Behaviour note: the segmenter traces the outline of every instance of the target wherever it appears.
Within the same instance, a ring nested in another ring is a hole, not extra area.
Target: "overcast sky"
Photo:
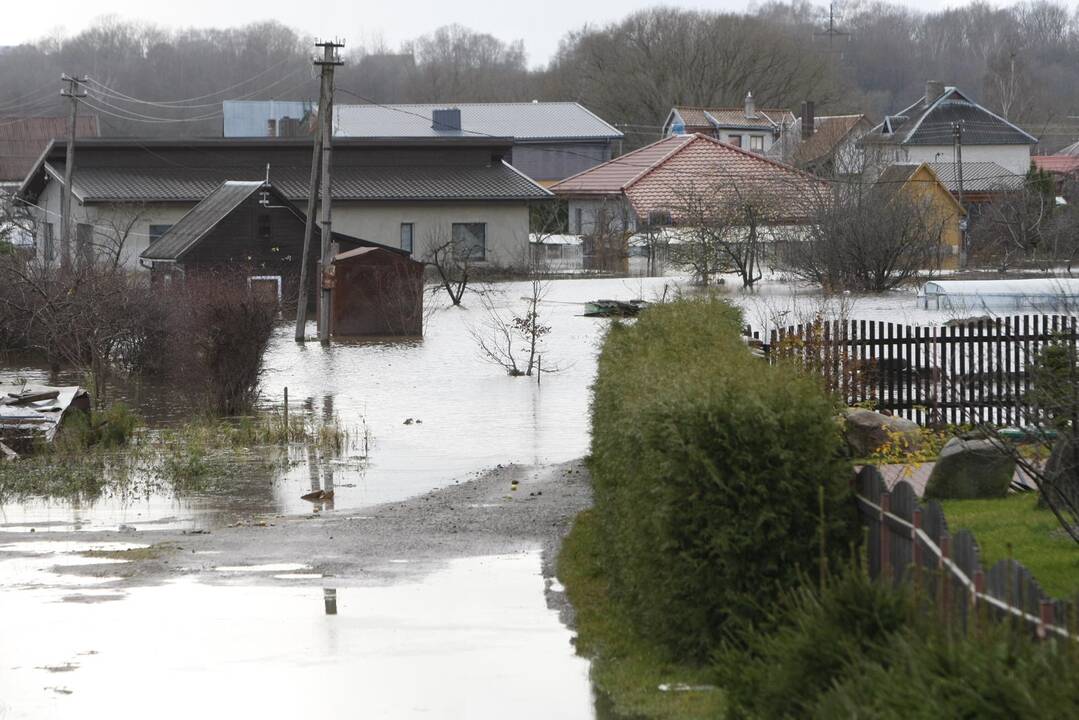
[[[643,0],[546,0],[542,2],[461,0],[410,0],[406,2],[343,0],[55,0],[45,5],[4,0],[3,21],[0,25],[0,45],[13,45],[56,34],[73,35],[101,16],[113,14],[125,19],[136,19],[170,27],[234,26],[273,18],[305,33],[319,37],[342,36],[348,45],[371,44],[377,38],[394,50],[402,41],[424,34],[444,24],[457,23],[507,40],[524,39],[530,65],[545,65],[565,33],[585,23],[604,24],[637,9],[658,4]],[[666,4],[692,8],[743,10],[751,4],[744,0],[667,0]],[[933,0],[897,0],[903,4],[925,9],[966,3]]]

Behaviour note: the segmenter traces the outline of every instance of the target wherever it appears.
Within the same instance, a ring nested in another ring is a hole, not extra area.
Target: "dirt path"
[[[336,586],[381,584],[432,571],[451,558],[513,553],[543,548],[544,574],[551,578],[558,546],[576,514],[591,504],[591,489],[583,461],[547,466],[500,466],[469,481],[461,482],[406,501],[355,511],[339,510],[296,516],[255,519],[250,523],[199,534],[185,534],[180,531],[30,533],[4,537],[5,544],[32,541],[120,541],[150,545],[150,550],[116,555],[132,562],[69,568],[74,572],[122,577],[121,585],[150,585],[181,576],[198,575],[201,582],[250,584],[273,581],[273,573],[260,569],[220,571],[222,567],[301,564],[307,567],[296,571],[333,577]],[[313,576],[309,582],[322,585],[326,579]]]

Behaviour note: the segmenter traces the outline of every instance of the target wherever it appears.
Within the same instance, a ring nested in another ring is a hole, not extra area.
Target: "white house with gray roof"
[[[542,185],[548,185],[607,161],[618,154],[623,133],[576,102],[534,102],[335,105],[334,110],[334,133],[336,137],[373,139],[386,138],[503,138],[513,140],[505,161]],[[308,109],[300,103],[277,102],[273,107],[266,101],[228,101],[223,107],[225,133],[254,133],[266,137],[275,126],[273,113],[300,114]]]
[[[884,120],[862,137],[861,142],[870,164],[880,169],[895,162],[910,163],[956,163],[956,127],[961,130],[963,163],[995,163],[1010,173],[1024,175],[1030,167],[1032,146],[1037,143],[1037,138],[1011,122],[974,101],[958,88],[935,81],[928,81],[925,95],[909,106],[896,113],[885,116]]]

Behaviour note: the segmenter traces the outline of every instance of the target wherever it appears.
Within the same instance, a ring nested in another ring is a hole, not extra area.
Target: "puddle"
[[[9,594],[8,590],[20,590],[28,588],[63,588],[65,593],[70,593],[72,588],[91,588],[107,585],[120,579],[112,576],[95,576],[79,574],[70,570],[79,567],[124,564],[126,560],[101,557],[88,557],[83,554],[90,551],[109,552],[119,552],[148,547],[144,545],[116,542],[73,542],[28,541],[0,545],[0,595]],[[76,595],[70,594],[58,599],[70,602],[95,602],[98,595],[88,590],[82,590]],[[114,592],[106,590],[99,594],[103,596]]]
[[[459,560],[417,582],[374,587],[337,587],[205,585],[189,578],[158,586],[131,589],[121,602],[55,603],[65,591],[40,588],[0,593],[0,715],[6,720],[142,716],[151,708],[154,718],[241,717],[543,718],[592,718],[594,710],[586,660],[575,656],[568,631],[544,602],[539,552]],[[78,665],[60,676],[46,669]]]
[[[228,566],[220,566],[215,568],[216,571],[230,573],[278,573],[310,569],[308,565],[299,563],[269,563],[271,564]]]

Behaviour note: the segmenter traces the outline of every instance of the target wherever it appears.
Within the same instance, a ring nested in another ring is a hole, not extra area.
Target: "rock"
[[[1042,474],[1043,485],[1046,492],[1055,500],[1066,499],[1072,504],[1079,504],[1079,467],[1074,460],[1072,440],[1069,432],[1063,431],[1055,442]],[[1045,495],[1040,495],[1038,501],[1039,507],[1047,507]]]
[[[927,482],[924,497],[938,499],[971,499],[1004,497],[1007,493],[1015,471],[1016,463],[1009,450],[1001,441],[990,439],[971,439],[953,438],[944,446]]]
[[[137,531],[137,528],[133,526],[125,524],[120,524],[117,531],[128,533]]]
[[[879,448],[897,437],[902,439],[906,449],[913,452],[921,449],[923,442],[919,426],[914,422],[901,418],[884,415],[870,410],[858,408],[848,408],[844,413],[844,437],[854,457],[868,457]]]

